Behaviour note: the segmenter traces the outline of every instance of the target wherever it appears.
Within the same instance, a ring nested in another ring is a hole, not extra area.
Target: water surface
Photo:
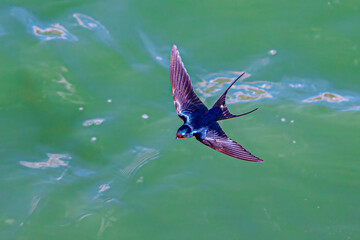
[[[2,2],[0,15],[1,69],[0,106],[1,157],[0,184],[0,239],[282,239],[358,239],[360,219],[359,164],[360,100],[359,5],[354,1],[304,1],[297,3],[285,1],[239,1],[175,2],[93,1],[49,2],[33,1]],[[231,113],[238,114],[260,107],[254,114],[220,123],[227,134],[265,162],[251,163],[227,157],[200,144],[194,139],[174,141],[176,130],[182,123],[175,113],[170,89],[169,56],[173,44],[177,44],[196,91],[206,105],[211,106],[234,78],[246,70],[247,75],[230,90],[227,101]]]

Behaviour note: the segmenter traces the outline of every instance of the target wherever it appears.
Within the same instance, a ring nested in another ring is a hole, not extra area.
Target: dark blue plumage
[[[258,109],[257,108],[249,112],[238,115],[234,115],[229,112],[225,101],[227,92],[232,86],[244,73],[234,80],[228,88],[220,97],[212,107],[211,109],[208,109],[197,96],[193,90],[189,75],[187,73],[176,46],[174,45],[172,50],[170,62],[170,71],[171,85],[175,107],[178,115],[184,122],[184,123],[178,130],[176,135],[177,139],[189,138],[195,136],[198,141],[220,152],[233,157],[244,160],[258,162],[262,162],[263,160],[253,155],[236,142],[229,138],[221,128],[217,121],[233,118],[246,115]]]

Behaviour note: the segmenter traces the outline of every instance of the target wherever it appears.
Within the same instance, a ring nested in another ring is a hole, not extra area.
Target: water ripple
[[[73,16],[77,21],[79,25],[90,30],[98,30],[106,34],[109,34],[109,31],[98,21],[91,17],[84,14],[78,13],[74,13]]]
[[[106,45],[111,46],[116,48],[118,47],[116,43],[113,40],[108,29],[102,24],[100,22],[89,16],[81,13],[75,13],[72,15],[76,20],[78,25],[91,31],[94,32],[98,40]]]
[[[130,163],[127,164],[127,165],[120,169],[120,172],[124,177],[128,178],[134,174],[143,166],[152,160],[153,160],[159,157],[159,151],[155,149],[143,147],[137,147],[127,153],[135,157],[131,158],[130,159]]]
[[[345,111],[360,111],[360,106],[354,106],[350,107],[342,110]]]
[[[161,55],[153,43],[145,33],[139,30],[138,33],[141,39],[142,40],[146,50],[147,50],[152,59],[162,66],[163,67],[168,68],[169,64],[169,61],[162,56]]]

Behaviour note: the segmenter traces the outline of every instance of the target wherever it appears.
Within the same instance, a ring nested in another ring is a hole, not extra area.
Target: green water
[[[0,16],[0,144],[0,239],[328,239],[360,239],[360,179],[359,174],[360,94],[359,3],[355,1],[264,1],[42,1],[2,1]],[[170,90],[169,57],[173,43],[177,45],[199,97],[210,107],[225,88],[227,81],[243,70],[250,75],[229,92],[229,110],[236,115],[260,107],[254,114],[220,123],[227,134],[265,162],[250,163],[225,156],[193,140],[174,141],[176,130],[183,122],[177,117]]]

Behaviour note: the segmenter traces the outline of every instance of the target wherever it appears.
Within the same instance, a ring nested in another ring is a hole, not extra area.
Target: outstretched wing
[[[263,162],[263,160],[253,155],[244,148],[239,144],[233,140],[229,138],[221,128],[218,123],[214,122],[207,130],[206,136],[202,136],[200,135],[196,136],[197,140],[206,145],[216,150],[229,156],[243,160],[257,162]]]
[[[181,59],[179,52],[175,44],[172,49],[171,57],[170,62],[170,73],[172,93],[173,93],[173,98],[177,113],[180,118],[184,120],[184,115],[186,116],[190,115],[195,112],[205,112],[209,110],[207,108],[197,96],[193,90],[189,75],[188,74]]]

